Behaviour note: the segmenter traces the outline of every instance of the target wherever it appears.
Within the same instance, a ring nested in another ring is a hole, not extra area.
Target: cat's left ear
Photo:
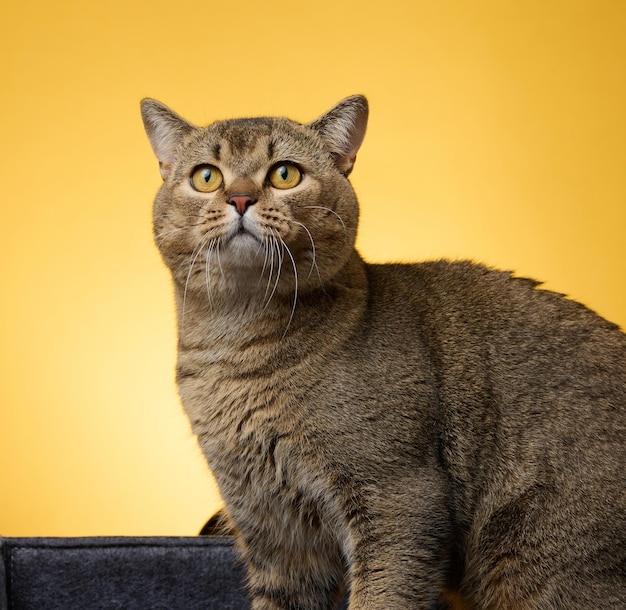
[[[141,112],[144,126],[154,153],[158,160],[162,179],[166,179],[175,160],[177,148],[183,137],[195,128],[188,122],[162,103],[152,99],[147,98],[141,101]]]
[[[365,135],[368,116],[368,101],[363,95],[356,95],[344,99],[326,113],[307,125],[319,133],[328,147],[335,160],[338,169],[346,176],[352,171],[357,154]]]

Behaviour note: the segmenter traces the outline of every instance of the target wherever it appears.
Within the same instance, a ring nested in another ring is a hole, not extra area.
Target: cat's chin
[[[262,241],[249,231],[240,231],[235,234],[222,246],[220,255],[222,263],[234,267],[243,267],[248,268],[262,266],[265,258],[265,253]]]

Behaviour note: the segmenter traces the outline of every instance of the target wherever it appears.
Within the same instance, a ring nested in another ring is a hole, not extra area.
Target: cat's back
[[[623,381],[626,376],[626,336],[617,325],[601,317],[583,305],[560,294],[542,288],[540,282],[467,261],[451,261],[442,260],[415,264],[368,264],[367,268],[371,311],[380,316],[380,323],[388,325],[390,331],[398,325],[414,329],[435,358],[453,354],[456,359],[479,351],[489,355],[490,360],[521,364],[529,358],[533,361],[565,366],[565,359],[573,366],[587,359],[590,367],[613,369]]]

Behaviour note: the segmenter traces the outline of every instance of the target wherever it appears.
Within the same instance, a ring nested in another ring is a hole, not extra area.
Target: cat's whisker
[[[282,265],[282,259],[276,238],[273,234],[270,243],[272,257],[271,262],[272,263],[270,275],[268,279],[268,286],[271,286],[271,281],[274,276],[273,274],[276,273],[276,278],[274,281],[273,289],[270,294],[267,300],[267,306],[272,299],[278,285],[278,281],[280,278],[280,272]]]
[[[279,257],[277,256],[276,239],[272,233],[268,238],[268,251],[270,258],[270,267],[268,276],[268,280],[264,297],[265,301],[264,310],[269,304],[275,291],[279,273]],[[275,270],[277,274],[273,283],[273,281]]]
[[[200,255],[207,242],[211,240],[210,236],[210,232],[209,232],[201,238],[191,254],[191,258],[183,292],[182,309],[180,323],[180,332],[181,336],[184,329],[184,321],[187,297],[188,289],[194,266],[196,261]]]
[[[263,300],[266,301],[265,308],[267,305],[271,299],[271,295],[270,295],[272,283],[272,279],[274,274],[275,262],[275,239],[272,235],[268,235],[265,240],[265,244],[267,256],[269,259],[269,269],[266,288]]]
[[[260,247],[262,247],[264,251],[264,256],[263,265],[260,273],[259,280],[259,285],[260,285],[267,267],[269,255],[268,239],[265,235],[262,241]],[[267,288],[264,297],[264,299],[267,294]]]
[[[155,221],[158,219],[166,219],[171,221],[174,225],[176,224],[172,218],[172,215],[168,213],[162,213],[154,216],[153,219]],[[197,220],[200,218],[198,214],[187,214],[177,213],[175,217],[192,218]]]
[[[210,308],[213,309],[212,287],[211,283],[211,279],[212,275],[210,272],[211,260],[215,246],[217,240],[212,238],[206,251],[205,263],[205,282],[207,290],[207,296]]]
[[[309,279],[314,269],[316,270],[321,286],[322,282],[320,272],[316,260],[316,249],[314,241],[311,233],[307,227],[302,223],[293,220],[294,223],[302,227],[308,235],[311,242],[312,250],[312,261],[310,270],[306,279]]]
[[[275,252],[277,258],[276,273],[276,279],[274,283],[272,291],[267,300],[263,309],[265,310],[268,306],[272,299],[276,291],[279,282],[282,269],[283,256],[278,239],[275,234],[273,230],[271,230],[272,254],[272,267],[274,267],[273,261]],[[270,272],[270,280],[272,274]]]
[[[201,237],[196,246],[190,255],[189,270],[187,281],[188,282],[191,276],[193,268],[199,257],[202,252],[203,248],[212,242],[215,238],[211,237],[215,230],[210,230]]]
[[[287,333],[294,315],[297,303],[298,293],[298,276],[296,263],[294,258],[289,248],[282,238],[279,235],[278,239],[280,240],[283,250],[287,252],[292,264],[294,275],[294,297],[290,316],[287,325],[283,334],[282,338],[283,340]]]
[[[177,232],[186,230],[193,227],[198,226],[203,223],[199,223],[197,224],[184,226],[182,227],[177,227],[173,229],[168,230],[155,235],[154,238],[159,247],[165,239],[170,235]]]
[[[227,280],[226,279],[223,268],[221,262],[220,251],[221,241],[221,237],[219,237],[215,240],[216,242],[215,249],[216,257],[221,276],[223,280]]]
[[[347,240],[347,229],[345,224],[341,216],[335,211],[330,208],[323,206],[314,206],[308,205],[310,206],[303,206],[304,208],[309,209],[320,209],[328,212],[333,215],[337,217],[343,228],[344,236]]]

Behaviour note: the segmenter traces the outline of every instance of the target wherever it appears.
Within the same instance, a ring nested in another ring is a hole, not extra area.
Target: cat
[[[154,238],[173,279],[179,331],[177,382],[184,409],[221,491],[247,572],[252,610],[330,610],[347,591],[350,610],[433,609],[445,598],[475,610],[626,609],[626,334],[573,299],[542,289],[538,282],[471,262],[439,260],[414,264],[368,264],[355,249],[359,209],[349,176],[365,134],[369,111],[365,96],[348,97],[307,125],[279,117],[224,120],[198,128],[156,100],[142,100],[142,117],[164,181],[154,201]],[[400,202],[385,202],[391,215]]]

